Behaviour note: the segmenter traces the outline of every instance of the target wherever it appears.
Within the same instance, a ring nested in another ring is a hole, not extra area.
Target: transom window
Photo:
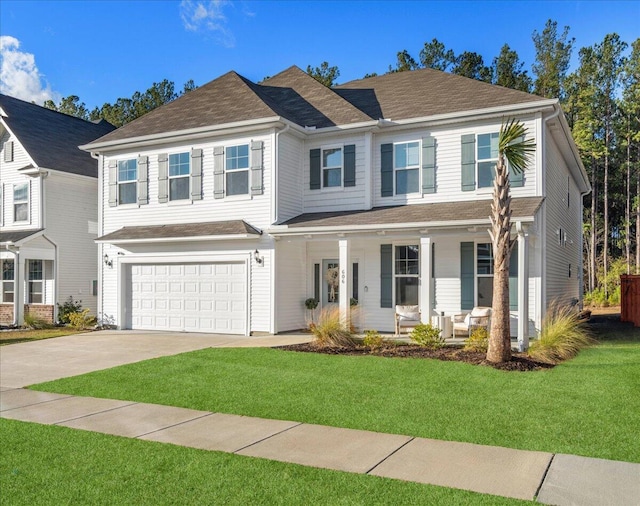
[[[136,159],[131,159],[127,160],[122,160],[118,161],[118,202],[121,204],[129,204],[136,203],[137,199],[137,163]]]
[[[404,245],[394,247],[394,267],[395,289],[395,297],[397,305],[418,305],[419,279],[419,245]]]
[[[29,288],[28,299],[29,303],[33,303],[38,304],[43,303],[43,260],[29,260],[28,265],[28,290]]]
[[[190,182],[190,161],[189,152],[173,154],[169,154],[169,200],[181,200],[189,198]]]
[[[420,153],[420,143],[417,141],[413,142],[394,144],[394,165],[395,193],[399,195],[404,194],[415,193],[419,191],[419,175]]]
[[[342,184],[342,178],[343,156],[342,149],[340,146],[335,148],[322,149],[322,173],[323,187],[340,187]]]
[[[14,217],[14,221],[19,222],[29,220],[29,183],[23,183],[25,184],[14,185],[13,190]]]
[[[10,259],[2,260],[2,287],[1,285],[2,292],[2,302],[6,303],[10,303],[14,302],[14,285],[15,275],[14,264],[14,260]]]
[[[226,195],[243,195],[249,193],[249,144],[234,146],[226,148]]]
[[[497,132],[486,134],[479,134],[477,137],[477,156],[478,188],[492,187],[495,176],[495,169],[497,164],[499,151],[498,146],[498,142],[499,134]]]

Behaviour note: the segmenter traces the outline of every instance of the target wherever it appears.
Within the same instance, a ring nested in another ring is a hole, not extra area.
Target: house
[[[243,334],[284,332],[305,326],[305,298],[314,297],[324,306],[337,303],[346,316],[353,297],[362,309],[359,327],[393,332],[395,304],[418,304],[424,321],[435,315],[451,315],[492,303],[492,253],[488,234],[492,176],[497,155],[496,140],[504,117],[515,117],[523,121],[538,145],[529,170],[512,178],[513,236],[518,243],[512,257],[511,302],[514,334],[524,340],[535,331],[551,301],[581,299],[581,246],[582,197],[591,188],[557,100],[552,100],[429,69],[383,75],[326,88],[295,66],[256,85],[233,71],[83,147],[99,157],[100,215],[99,225],[101,265],[99,313],[122,328],[219,332]]]
[[[106,122],[93,123],[63,114],[5,95],[0,95],[0,257],[2,276],[0,283],[0,325],[21,324],[26,313],[51,322],[56,319],[57,304],[63,304],[70,296],[95,312],[97,308],[97,248],[93,240],[97,237],[98,210],[97,205],[97,160],[77,147],[112,131],[114,127]]]

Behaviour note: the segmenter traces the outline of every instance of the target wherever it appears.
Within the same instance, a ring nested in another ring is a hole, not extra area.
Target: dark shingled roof
[[[36,166],[86,176],[97,177],[98,169],[98,163],[90,154],[78,148],[79,145],[86,144],[114,130],[114,126],[103,120],[98,123],[90,122],[5,95],[0,94],[0,106],[7,116],[2,118],[37,165]]]
[[[44,229],[39,229],[35,230],[21,230],[5,232],[0,232],[0,244],[9,243],[16,243],[25,239],[42,231]]]
[[[535,102],[545,99],[538,96],[431,69],[418,70],[393,73],[349,82],[334,88],[336,92],[372,118],[397,120],[489,108],[514,104]]]
[[[257,235],[263,234],[260,230],[253,227],[242,220],[232,220],[227,221],[196,223],[125,227],[96,239],[96,241],[113,243],[124,242],[134,240],[171,239],[231,235],[244,235],[248,234]]]
[[[366,225],[379,225],[448,222],[476,220],[486,218],[488,223],[491,207],[491,199],[485,200],[433,203],[374,208],[369,210],[312,213],[302,214],[281,224],[292,229],[306,227],[334,227]],[[540,207],[544,198],[539,197],[512,198],[511,206],[513,219],[532,217]]]

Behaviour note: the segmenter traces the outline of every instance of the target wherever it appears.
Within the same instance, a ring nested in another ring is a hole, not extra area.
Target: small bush
[[[421,346],[431,349],[437,349],[443,347],[445,343],[444,339],[441,335],[442,331],[436,327],[429,323],[425,324],[420,322],[410,333],[409,336],[412,341]]]
[[[365,336],[363,339],[363,345],[369,348],[373,351],[377,351],[383,347],[385,343],[383,337],[375,330],[365,330]]]
[[[27,312],[24,316],[24,320],[25,326],[35,330],[46,329],[54,326],[45,320]]]
[[[318,304],[318,300],[314,298],[307,298],[304,302],[306,309],[310,310],[314,310],[317,308]]]
[[[596,343],[582,319],[579,312],[573,307],[568,306],[562,307],[552,304],[543,322],[538,340],[532,341],[531,346],[528,352],[529,356],[537,360],[550,363],[555,363],[572,358],[582,349]]]
[[[467,351],[480,352],[486,353],[488,349],[488,341],[489,335],[487,329],[483,327],[478,327],[473,330],[469,338],[465,340],[463,350]]]
[[[69,315],[73,313],[77,313],[82,311],[82,301],[78,300],[74,301],[72,296],[69,296],[67,300],[61,305],[57,303],[58,315],[58,319],[59,323],[67,324],[70,323]]]
[[[95,327],[97,321],[95,316],[90,314],[90,310],[87,308],[80,312],[70,313],[69,315],[70,325],[76,329],[80,330],[84,330]]]
[[[349,346],[353,344],[352,333],[350,329],[345,327],[341,321],[339,308],[335,306],[330,306],[322,309],[315,323],[309,323],[309,329],[315,337],[315,344],[320,347],[339,346]]]

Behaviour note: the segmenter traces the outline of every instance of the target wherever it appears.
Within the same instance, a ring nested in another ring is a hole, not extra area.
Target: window
[[[419,279],[419,245],[406,245],[404,246],[396,246],[394,249],[395,253],[394,264],[395,292],[396,305],[418,305]]]
[[[340,187],[342,184],[342,168],[343,164],[342,147],[322,149],[322,175],[323,187]]]
[[[2,299],[1,299],[3,303],[10,303],[14,302],[14,282],[15,278],[14,261],[10,259],[2,260],[2,284],[1,288],[2,292]]]
[[[169,158],[169,201],[189,199],[190,173],[190,160],[189,153],[185,152],[186,153],[170,154]]]
[[[14,222],[29,221],[29,183],[25,183],[18,185],[14,185],[13,190],[14,214]]]
[[[413,193],[419,192],[419,177],[420,155],[420,142],[411,142],[396,144],[394,146],[394,169],[395,191],[397,195]]]
[[[43,303],[43,260],[28,260],[28,303],[33,304],[39,304]]]
[[[130,159],[128,160],[122,160],[118,161],[118,200],[119,204],[132,204],[137,202],[137,163],[136,159]]]
[[[229,147],[226,150],[226,196],[249,194],[249,144]]]
[[[477,136],[477,179],[479,188],[492,187],[495,174],[495,169],[498,159],[498,140],[499,134],[497,133],[481,134]]]
[[[492,306],[493,291],[494,262],[492,244],[490,243],[477,244],[477,306]]]

